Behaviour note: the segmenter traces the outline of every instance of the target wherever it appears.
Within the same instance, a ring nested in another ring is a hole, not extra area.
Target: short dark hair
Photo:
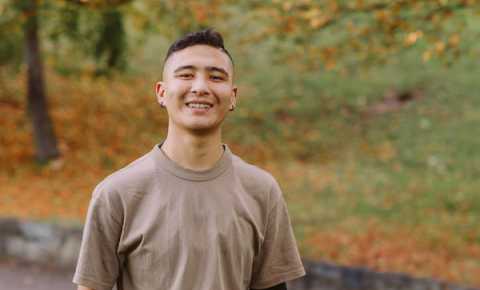
[[[174,53],[178,51],[182,50],[188,47],[196,45],[206,45],[217,48],[227,54],[233,65],[233,59],[228,50],[224,47],[224,43],[222,35],[218,32],[213,29],[209,28],[200,31],[194,32],[189,33],[178,39],[170,46],[166,55],[164,62],[165,63],[170,56]]]

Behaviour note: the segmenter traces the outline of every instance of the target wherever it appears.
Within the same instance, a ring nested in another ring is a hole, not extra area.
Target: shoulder
[[[272,174],[265,170],[255,165],[249,163],[245,161],[238,156],[233,154],[232,160],[233,166],[236,174],[243,182],[260,184],[264,184],[268,186],[272,186],[276,181]]]
[[[105,197],[112,197],[116,195],[121,195],[136,194],[140,192],[144,192],[151,186],[155,171],[155,163],[151,153],[149,152],[107,176],[97,185],[94,191],[93,198],[99,197],[103,195]]]
[[[232,161],[233,165],[236,176],[244,188],[245,188],[250,192],[257,192],[265,196],[268,200],[273,201],[280,199],[282,195],[279,184],[273,175],[269,172],[255,165],[249,163],[237,156],[233,154]]]

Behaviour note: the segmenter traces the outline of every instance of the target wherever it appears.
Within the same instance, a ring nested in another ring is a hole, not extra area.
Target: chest
[[[219,190],[215,188],[201,187],[187,190],[180,188],[176,190],[163,191],[143,197],[132,204],[126,213],[128,223],[126,224],[118,249],[128,255],[146,252],[150,252],[154,260],[173,259],[171,255],[201,258],[214,255],[227,255],[240,259],[253,259],[257,252],[262,241],[263,223],[260,207],[243,192],[237,189],[227,189]]]

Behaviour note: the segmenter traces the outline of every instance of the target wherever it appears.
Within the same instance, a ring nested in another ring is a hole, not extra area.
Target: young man
[[[270,174],[245,162],[231,152],[221,139],[221,125],[227,114],[236,107],[237,89],[233,83],[233,62],[220,34],[209,29],[187,35],[172,44],[165,59],[162,82],[155,84],[158,103],[167,110],[169,118],[167,138],[145,155],[104,179],[94,190],[88,212],[77,266],[73,281],[82,289],[108,290],[116,283],[119,290],[147,289],[152,290],[217,290],[286,289],[286,281],[303,276],[305,272],[299,256],[285,202],[278,184]]]

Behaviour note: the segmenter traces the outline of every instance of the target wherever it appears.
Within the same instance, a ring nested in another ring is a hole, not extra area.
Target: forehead
[[[218,67],[223,69],[231,74],[233,70],[232,64],[227,54],[217,48],[206,45],[195,45],[173,53],[167,60],[164,67],[164,74],[172,73],[177,68],[184,66],[192,66],[200,69],[206,67]]]

